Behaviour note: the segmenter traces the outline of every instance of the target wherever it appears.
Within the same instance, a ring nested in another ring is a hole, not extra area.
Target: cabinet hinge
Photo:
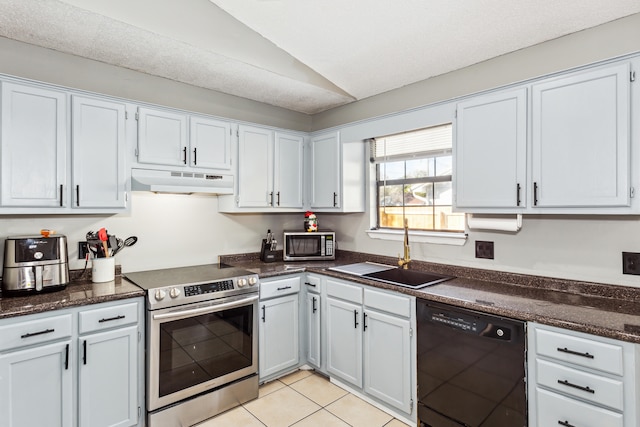
[[[136,112],[135,116],[135,120],[138,121],[139,119],[139,112]]]
[[[135,157],[138,157],[139,153],[138,152],[138,148],[135,148],[134,153]]]
[[[409,330],[409,336],[412,337],[413,337],[413,330],[411,327]]]
[[[128,118],[128,113],[129,112],[125,111],[125,120],[129,119]]]
[[[142,335],[140,331],[138,331],[138,342],[140,342],[142,338]]]
[[[138,406],[138,419],[139,421],[142,415],[142,410],[140,406]]]
[[[412,398],[410,401],[410,413],[413,413],[413,410],[414,402]]]
[[[635,191],[634,187],[630,187],[630,198],[634,198],[635,196]]]
[[[635,71],[630,71],[630,81],[633,82],[635,81],[636,74]]]

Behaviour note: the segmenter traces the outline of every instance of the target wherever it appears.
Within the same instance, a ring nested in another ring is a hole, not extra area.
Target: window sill
[[[437,232],[415,231],[409,230],[410,241],[418,243],[429,243],[461,246],[465,244],[467,237],[467,233],[447,233]],[[404,237],[404,230],[373,229],[366,231],[370,238],[393,241],[403,241]]]

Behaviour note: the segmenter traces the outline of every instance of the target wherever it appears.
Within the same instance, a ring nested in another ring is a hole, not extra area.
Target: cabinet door
[[[93,427],[112,426],[127,427],[137,424],[138,404],[137,388],[138,382],[138,370],[137,345],[138,330],[137,326],[123,328],[89,335],[79,339],[79,355],[78,359],[79,371],[78,410],[80,427]]]
[[[122,208],[126,208],[125,127],[125,104],[74,96],[72,100],[72,138],[73,160],[72,178],[74,195],[72,207],[83,208]]]
[[[411,413],[411,355],[410,324],[408,320],[369,310],[364,313],[364,388],[365,392],[407,413]]]
[[[191,151],[190,162],[190,166],[194,167],[225,170],[231,170],[231,125],[227,122],[197,117],[190,118],[190,147]]]
[[[66,126],[67,110],[66,95],[61,92],[3,82],[1,86],[2,96],[1,121],[1,160],[2,168],[1,201],[3,206],[47,207],[63,207],[67,205],[66,192],[67,133]]]
[[[274,154],[275,158],[274,167],[274,207],[301,208],[303,204],[302,200],[303,178],[302,172],[303,158],[303,144],[304,140],[302,136],[284,134],[276,132],[275,137],[275,147]]]
[[[239,129],[238,156],[238,207],[271,207],[274,196],[273,189],[273,132],[267,129],[240,125]]]
[[[73,365],[70,348],[71,341],[64,341],[0,355],[0,426],[32,426],[65,427],[72,426],[74,418],[73,411],[73,378],[72,371]]]
[[[532,85],[532,157],[533,205],[540,207],[577,207],[628,206],[630,202],[629,166],[630,144],[630,89],[629,64],[625,63],[592,71],[578,73],[565,77]]]
[[[341,195],[339,191],[340,183],[340,145],[338,133],[331,133],[312,138],[311,143],[311,190],[311,208],[340,208],[340,203]]]
[[[259,333],[259,373],[261,379],[288,368],[296,366],[299,362],[299,348],[298,344],[299,336],[298,324],[299,324],[298,312],[299,299],[297,294],[260,302],[261,314]]]
[[[362,329],[361,325],[362,311],[362,306],[331,298],[327,298],[327,369],[329,373],[358,387],[362,387]]]
[[[139,108],[137,117],[138,121],[138,162],[152,164],[178,166],[187,166],[187,115],[144,108]]]
[[[321,367],[321,302],[320,295],[313,293],[306,293],[306,310],[307,320],[306,325],[307,329],[306,333],[307,345],[307,362],[317,367]]]
[[[455,154],[456,173],[454,177],[456,193],[455,203],[456,207],[465,208],[484,207],[511,208],[524,207],[526,198],[524,191],[526,179],[526,151],[527,133],[526,88],[518,90],[478,97],[466,102],[460,103],[457,108]]]

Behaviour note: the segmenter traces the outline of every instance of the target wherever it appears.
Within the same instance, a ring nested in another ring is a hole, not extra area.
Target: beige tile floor
[[[407,425],[339,387],[330,383],[328,379],[311,371],[302,370],[260,386],[258,399],[246,403],[199,424],[197,427],[318,427],[407,427]]]

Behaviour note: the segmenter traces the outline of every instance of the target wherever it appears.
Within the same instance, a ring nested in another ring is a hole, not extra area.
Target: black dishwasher
[[[527,416],[525,376],[525,326],[523,322],[429,301],[417,299],[417,317],[418,427],[527,427]]]

